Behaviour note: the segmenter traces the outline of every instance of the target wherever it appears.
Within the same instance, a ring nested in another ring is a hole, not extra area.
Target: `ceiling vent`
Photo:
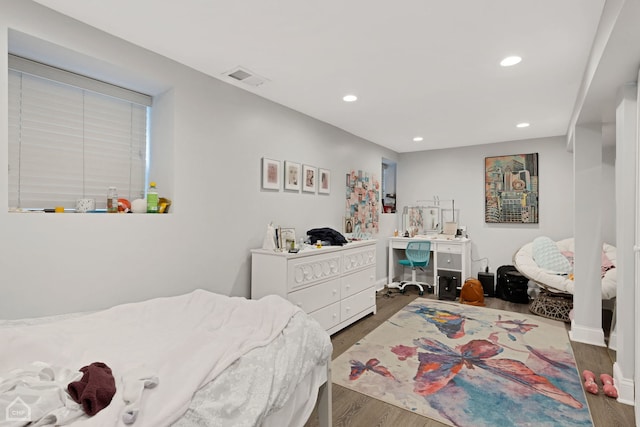
[[[250,71],[245,68],[237,67],[223,74],[235,80],[251,86],[256,87],[261,85],[268,80]]]

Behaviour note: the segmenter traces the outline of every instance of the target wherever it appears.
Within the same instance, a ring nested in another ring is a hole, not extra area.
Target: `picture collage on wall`
[[[376,179],[374,175],[360,171],[352,171],[346,175],[346,209],[344,223],[344,232],[348,234],[352,234],[352,238],[359,239],[366,239],[379,232],[380,199],[380,182]]]
[[[284,191],[289,192],[301,192],[315,194],[330,194],[331,186],[331,174],[329,169],[320,168],[306,164],[285,160],[283,169],[281,160],[270,159],[265,157],[262,160],[262,189],[267,190],[275,190],[280,191],[281,187],[281,177],[284,181]]]

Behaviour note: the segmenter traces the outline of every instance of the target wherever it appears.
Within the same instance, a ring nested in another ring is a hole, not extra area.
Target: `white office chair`
[[[411,266],[412,270],[412,279],[409,281],[401,281],[398,287],[401,293],[405,293],[405,287],[412,285],[418,287],[420,297],[424,294],[424,286],[428,287],[433,286],[425,282],[419,282],[416,275],[417,269],[424,270],[427,268],[430,258],[430,241],[410,241],[407,245],[405,252],[407,258],[398,261],[403,266]]]

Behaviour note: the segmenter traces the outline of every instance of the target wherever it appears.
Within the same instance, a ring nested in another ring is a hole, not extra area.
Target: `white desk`
[[[400,280],[396,280],[396,271],[403,273],[403,267],[399,265],[399,260],[405,258],[404,250],[405,250],[409,241],[414,240],[429,240],[431,244],[432,260],[430,260],[428,269],[433,271],[432,279],[430,284],[434,285],[436,295],[438,292],[438,276],[448,276],[457,277],[458,282],[458,286],[462,286],[464,280],[471,276],[471,240],[467,238],[455,238],[451,239],[441,238],[428,238],[425,236],[417,236],[413,238],[399,237],[393,237],[389,238],[388,283],[390,285]],[[418,276],[418,282],[422,279]]]

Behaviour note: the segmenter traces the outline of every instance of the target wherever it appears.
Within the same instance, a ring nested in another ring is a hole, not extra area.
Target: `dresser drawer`
[[[306,313],[310,313],[333,303],[339,302],[341,297],[340,291],[341,287],[341,279],[337,278],[326,282],[311,286],[289,293],[287,299],[297,306],[303,309]]]
[[[371,267],[364,270],[361,270],[354,273],[348,274],[342,277],[341,290],[341,298],[345,298],[374,286],[375,282],[375,268]]]
[[[437,259],[437,265],[438,269],[442,268],[443,269],[458,270],[462,270],[462,254],[454,253],[438,252]]]
[[[312,284],[337,278],[341,275],[341,262],[342,256],[339,251],[330,253],[292,259],[288,263],[288,281],[287,285],[289,291],[291,291],[305,287]]]
[[[456,253],[461,254],[462,252],[462,245],[458,244],[442,243],[437,243],[437,249],[438,253],[444,252],[449,253]]]
[[[344,299],[340,302],[341,310],[341,321],[344,321],[357,314],[375,305],[375,290],[373,287]]]
[[[376,248],[375,244],[370,246],[345,250],[343,256],[343,272],[348,273],[375,265],[376,261]]]
[[[340,322],[340,313],[341,305],[339,302],[320,309],[309,314],[313,318],[326,330],[328,330],[336,325]]]

